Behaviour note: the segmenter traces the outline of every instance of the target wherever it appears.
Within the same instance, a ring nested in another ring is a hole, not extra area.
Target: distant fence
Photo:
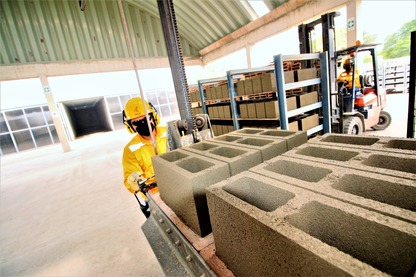
[[[408,93],[409,89],[410,69],[410,57],[406,57],[404,58],[394,59],[385,61],[381,61],[379,65],[379,79],[384,89],[386,89],[387,93],[393,93],[397,92]]]

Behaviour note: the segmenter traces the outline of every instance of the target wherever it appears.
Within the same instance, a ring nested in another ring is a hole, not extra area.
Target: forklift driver
[[[340,74],[337,80],[337,82],[343,83],[346,89],[347,88],[350,92],[352,91],[352,87],[353,85],[352,80],[354,65],[350,60],[348,57],[343,63],[343,67],[345,71]],[[362,87],[359,72],[356,68],[355,73],[355,93],[357,94],[360,90]]]
[[[138,185],[138,180],[134,177],[138,175],[142,181],[147,179],[146,184],[149,185],[156,182],[151,157],[155,155],[155,148],[158,154],[162,154],[166,152],[166,127],[162,126],[158,126],[160,120],[156,110],[152,104],[144,101],[146,108],[143,107],[143,102],[141,98],[136,97],[129,100],[126,104],[123,113],[123,122],[129,132],[135,135],[128,144],[124,147],[122,159],[122,163],[124,174],[124,184],[128,191],[134,194],[140,205],[142,211],[146,217],[149,217],[147,198]],[[153,145],[151,136],[146,117],[146,112],[149,119],[155,141],[155,147]],[[153,190],[157,190],[156,186]],[[138,198],[136,194],[140,196]]]

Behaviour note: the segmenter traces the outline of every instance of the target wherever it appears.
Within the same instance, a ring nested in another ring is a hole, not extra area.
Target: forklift
[[[300,53],[310,53],[314,52],[313,46],[311,42],[311,35],[316,25],[322,24],[322,33],[323,51],[327,52],[329,56],[329,74],[331,97],[331,116],[332,130],[338,133],[353,135],[360,135],[368,129],[379,130],[384,130],[391,124],[391,115],[387,112],[383,110],[386,105],[386,93],[379,83],[376,49],[377,44],[371,44],[363,45],[359,42],[354,46],[338,51],[335,50],[335,29],[334,18],[340,14],[337,11],[322,15],[319,19],[307,24],[302,24],[298,26],[300,49]],[[351,82],[349,86],[343,82],[338,82],[337,78],[342,70],[343,61],[348,61],[353,68]],[[364,66],[367,66],[364,76],[359,74]],[[358,86],[355,79],[359,79]]]

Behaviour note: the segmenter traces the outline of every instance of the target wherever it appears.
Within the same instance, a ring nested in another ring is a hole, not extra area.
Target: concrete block
[[[231,269],[236,276],[407,276],[414,275],[414,259],[416,255],[416,232],[414,224],[332,198],[274,179],[251,172],[244,172],[207,188],[207,198],[217,256]],[[301,172],[303,170],[294,168],[290,170]]]
[[[250,79],[245,79],[244,81],[244,85],[245,95],[248,95],[253,94],[253,87],[252,80]]]
[[[307,135],[306,131],[299,131],[295,132],[286,130],[262,129],[264,128],[244,128],[239,130],[233,131],[230,135],[236,134],[237,135],[242,135],[257,136],[265,138],[282,139],[286,140],[287,144],[287,149],[290,150],[293,148],[303,144],[307,142]]]
[[[368,172],[311,161],[297,159],[290,156],[282,155],[250,169],[250,171],[290,184],[300,187],[346,202],[370,209],[396,218],[400,218],[409,222],[416,223],[416,181],[403,178],[387,176],[376,173]],[[350,151],[338,151],[331,154],[337,156],[339,160],[348,160],[356,154]]]
[[[317,137],[309,142],[315,144],[335,146],[346,148],[355,148],[363,150],[367,150],[387,152],[392,152],[405,154],[416,155],[416,139],[408,138],[384,137],[368,136],[362,135],[358,135],[336,134],[329,133],[322,136]]]
[[[222,90],[221,86],[217,86],[215,89],[215,97],[216,95],[215,99],[219,99],[223,98],[222,94]]]
[[[299,118],[300,130],[306,131],[315,127],[319,125],[319,118],[318,114],[314,114],[310,115],[306,114]]]
[[[240,136],[236,136],[232,133],[225,135],[216,137],[211,140],[216,142],[234,146],[239,147],[256,149],[261,151],[262,161],[265,161],[272,158],[282,154],[287,151],[287,144],[285,140],[279,140],[270,138],[256,137]]]
[[[317,91],[313,91],[315,92],[304,93],[297,96],[299,100],[299,108],[304,107],[315,103],[318,102],[318,95]]]
[[[261,76],[255,76],[251,78],[252,82],[253,89],[253,93],[259,93],[263,92],[262,87]]]
[[[246,104],[247,106],[248,118],[256,118],[257,115],[256,110],[256,104],[254,103],[250,103]]]
[[[279,119],[279,109],[277,100],[272,100],[274,101],[267,101],[263,104],[265,104],[266,118],[274,118]]]
[[[266,118],[266,114],[264,102],[257,102],[255,103],[256,109],[256,118],[264,118],[262,119]]]
[[[232,176],[244,171],[261,163],[262,159],[260,150],[247,148],[243,148],[229,145],[226,145],[209,140],[206,140],[183,148],[181,148],[185,151],[190,151],[190,152],[214,159],[227,163],[229,165],[230,175]]]
[[[292,110],[297,109],[297,100],[295,95],[291,96],[286,97],[287,111],[288,111]]]
[[[153,164],[156,175],[160,195],[162,199],[175,213],[180,218],[197,234],[202,237],[205,236],[211,232],[211,226],[208,211],[205,192],[205,188],[229,177],[230,176],[228,164],[221,161],[198,155],[179,149],[167,153],[152,157]]]
[[[222,97],[223,98],[229,98],[229,94],[228,85],[226,84],[224,85],[221,86],[222,93],[221,91]]]
[[[390,176],[416,180],[416,155],[403,154],[391,152],[386,153],[375,150],[362,150],[355,148],[346,148],[341,146],[337,147],[333,146],[312,144],[306,143],[286,153],[284,155],[298,159],[312,161],[318,163],[322,163],[336,165],[346,168],[350,168],[359,171],[364,171],[377,173]]]
[[[239,103],[240,117],[243,118],[249,118],[248,113],[247,104],[243,103],[241,103],[240,105]]]
[[[317,78],[317,69],[315,68],[308,68],[304,69],[301,69],[297,70],[298,80],[299,81],[301,81],[313,79]]]
[[[223,106],[224,118],[229,119],[233,118],[232,117],[231,112],[231,106],[229,105],[225,105]]]
[[[263,92],[272,92],[272,91],[276,92],[276,82],[274,73],[266,73],[268,74],[261,75],[261,83]]]
[[[237,95],[240,96],[245,95],[245,83],[244,85],[245,80],[239,80],[237,83]]]

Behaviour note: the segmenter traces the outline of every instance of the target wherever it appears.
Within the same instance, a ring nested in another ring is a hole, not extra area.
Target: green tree
[[[384,59],[391,59],[403,57],[410,55],[410,34],[412,31],[416,31],[416,19],[411,21],[403,24],[399,31],[391,35],[388,35],[386,38],[382,51],[381,51]]]

